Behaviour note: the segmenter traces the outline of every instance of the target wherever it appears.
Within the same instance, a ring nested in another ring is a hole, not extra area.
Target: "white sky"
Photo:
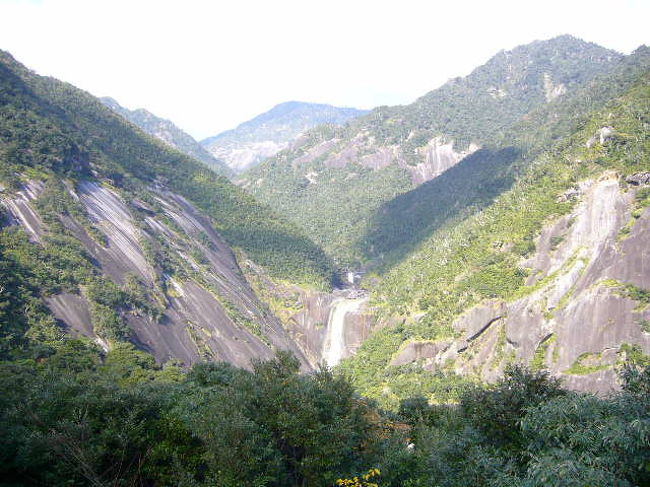
[[[111,96],[130,109],[142,107],[171,120],[199,140],[233,127],[283,101],[296,100],[368,108],[380,105],[409,103],[452,77],[465,75],[502,49],[566,33],[627,53],[644,43],[650,44],[650,1],[646,0],[502,0],[390,0],[261,0],[165,1],[129,0],[0,0],[0,49],[8,50],[20,61],[41,74],[54,76],[100,96]]]

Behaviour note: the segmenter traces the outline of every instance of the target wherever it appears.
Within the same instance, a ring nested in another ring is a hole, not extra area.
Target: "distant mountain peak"
[[[201,141],[201,145],[213,155],[225,161],[234,171],[239,172],[254,166],[266,158],[273,156],[281,150],[286,148],[304,132],[318,125],[326,124],[341,125],[354,118],[367,113],[367,111],[346,107],[336,107],[332,105],[304,102],[292,100],[278,104],[267,111],[245,122],[241,123],[237,127]]]
[[[498,164],[513,159],[509,152],[490,152],[519,121],[534,109],[560,102],[600,74],[608,72],[623,56],[616,52],[571,36],[561,36],[546,40],[542,40],[497,53],[465,77],[456,78],[425,94],[409,105],[377,108],[351,122],[345,130],[313,129],[303,137],[304,141],[248,172],[241,178],[241,184],[259,198],[298,223],[328,251],[355,264],[374,258],[388,237],[404,238],[409,232],[386,233],[368,248],[360,222],[365,222],[381,203],[416,186],[437,178],[467,158]],[[346,201],[345,211],[336,205],[340,201]],[[477,164],[483,171],[489,164]],[[453,185],[446,188],[454,192]]]

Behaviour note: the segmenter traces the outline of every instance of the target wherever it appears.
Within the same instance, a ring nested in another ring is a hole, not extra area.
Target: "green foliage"
[[[320,127],[309,132],[299,145],[272,158],[244,175],[245,187],[256,196],[303,227],[328,253],[345,266],[373,265],[392,266],[445,223],[468,215],[490,204],[496,196],[510,187],[530,157],[558,137],[574,129],[572,124],[567,127],[566,119],[573,121],[624,89],[625,82],[612,81],[612,71],[629,83],[630,73],[645,54],[640,52],[632,63],[613,52],[568,36],[519,47],[508,53],[500,53],[463,79],[456,78],[407,106],[381,107],[339,129]],[[452,143],[456,152],[466,150],[472,142],[483,148],[440,177],[408,193],[416,185],[408,169],[425,162],[428,142],[437,137]],[[548,83],[564,86],[574,101],[565,103],[566,95],[560,97],[559,103],[547,104]],[[610,87],[585,96],[573,94],[599,76],[599,82]]]
[[[96,333],[104,338],[112,340],[126,340],[130,335],[130,330],[123,315],[128,311],[135,313],[143,313],[155,319],[161,316],[162,310],[155,302],[138,277],[132,274],[127,274],[124,285],[120,287],[108,279],[101,277],[94,277],[84,289],[84,293],[91,305],[91,317]]]
[[[626,366],[622,374],[624,392],[605,399],[563,391],[542,372],[533,373],[521,368],[510,369],[503,380],[495,385],[470,391],[464,397],[458,410],[449,409],[432,422],[415,423],[414,435],[416,466],[406,484],[413,487],[432,485],[452,487],[483,486],[517,486],[521,487],[607,485],[645,485],[649,480],[647,435],[650,417],[647,388],[650,369]]]
[[[54,354],[47,358],[46,368],[54,373],[64,371],[75,373],[79,373],[93,370],[100,364],[100,358],[97,346],[87,340],[71,339],[67,339],[54,344]]]
[[[332,256],[342,265],[354,265],[366,258],[359,244],[365,233],[369,231],[369,215],[383,203],[412,187],[405,170],[394,165],[376,171],[353,162],[344,168],[327,167],[317,160],[294,167],[287,157],[296,158],[300,153],[287,154],[282,153],[245,174],[247,182],[245,186],[254,196],[298,224],[302,228]],[[312,181],[303,174],[308,174]]]
[[[565,370],[564,373],[572,375],[585,375],[609,368],[610,364],[600,364],[600,354],[593,354],[588,352],[580,355],[575,361],[570,368]]]
[[[128,344],[116,344],[103,359],[94,343],[67,339],[38,360],[0,361],[0,433],[5,439],[0,447],[0,475],[6,485],[141,485],[330,487],[342,478],[355,483],[353,472],[382,471],[377,483],[384,487],[441,485],[449,487],[575,485],[598,481],[598,485],[645,485],[650,479],[646,440],[650,425],[650,368],[628,363],[621,368],[622,392],[607,399],[565,392],[547,374],[516,367],[508,369],[504,378],[493,386],[478,386],[464,393],[459,406],[433,405],[420,396],[402,402],[398,416],[386,416],[356,396],[350,382],[325,370],[301,376],[297,358],[283,351],[270,361],[254,363],[251,372],[223,363],[199,363],[186,374],[157,366],[151,357]]]
[[[142,465],[151,461],[151,454],[166,428],[159,420],[162,399],[155,390],[140,388],[122,388],[104,377],[96,355],[94,361],[80,357],[85,353],[77,348],[78,352],[67,351],[65,361],[55,360],[63,350],[47,361],[45,369],[27,365],[1,364],[0,381],[7,392],[0,401],[1,427],[3,436],[11,439],[2,446],[2,479],[9,485],[132,485],[141,475]],[[168,454],[164,460],[172,462],[174,458]],[[192,439],[187,437],[183,441],[191,444]]]
[[[456,221],[447,222],[438,228],[398,265],[394,267],[373,287],[372,302],[379,318],[389,321],[406,321],[401,337],[385,343],[380,351],[371,338],[345,366],[358,372],[353,379],[364,393],[379,397],[372,384],[383,382],[390,359],[411,335],[426,339],[453,337],[452,323],[459,314],[488,298],[511,300],[533,291],[536,285],[525,286],[528,271],[521,267],[522,258],[530,255],[535,239],[545,225],[570,211],[577,202],[563,196],[580,180],[600,177],[607,169],[626,175],[650,170],[650,140],[645,121],[650,108],[650,93],[647,89],[648,73],[638,78],[625,94],[611,101],[605,108],[594,113],[574,132],[528,163],[509,190],[499,195],[491,205],[478,212]],[[614,142],[586,149],[585,142],[604,125],[613,126],[617,132],[627,134]],[[624,292],[645,306],[644,290],[626,286]]]
[[[603,281],[603,284],[613,289],[616,294],[630,299],[639,303],[635,311],[643,311],[650,303],[650,291],[642,288],[630,283],[625,283],[612,279]]]
[[[639,301],[641,309],[647,307],[650,303],[650,290],[644,289],[637,286],[630,284],[626,284],[624,290],[625,296],[635,301]]]
[[[17,256],[13,244],[15,235],[9,235],[4,232],[0,232],[0,357],[4,357],[13,349],[26,343],[25,335],[29,328],[37,323],[49,322],[53,327],[53,320],[48,319],[48,314],[43,304],[38,298],[38,289],[35,285],[35,276],[29,267],[24,264],[21,254]],[[20,238],[19,243],[25,243]]]
[[[511,449],[517,449],[521,447],[522,439],[518,423],[527,408],[533,407],[550,399],[564,394],[557,379],[552,379],[546,371],[533,372],[523,367],[509,365],[504,372],[504,376],[495,385],[486,387],[477,387],[464,393],[460,402],[461,411],[484,436],[487,441],[500,448]]]
[[[639,322],[639,326],[640,326],[644,333],[650,333],[650,320],[646,320],[644,319]]]
[[[341,472],[360,470],[368,461],[360,446],[374,440],[367,418],[367,405],[355,397],[350,384],[325,369],[310,376],[298,375],[298,360],[283,351],[272,361],[255,363],[252,373],[223,364],[199,364],[184,380],[169,383],[150,357],[123,343],[111,350],[103,363],[79,342],[68,342],[74,347],[62,348],[41,366],[0,363],[0,383],[12,390],[0,400],[1,430],[12,438],[0,448],[3,481],[57,484],[65,480],[77,485],[130,485],[143,482],[159,485],[209,485],[330,486]]]
[[[608,401],[591,396],[570,394],[547,402],[530,409],[522,420],[521,430],[528,440],[528,451],[532,458],[528,468],[525,485],[536,486],[551,485],[570,486],[593,485],[645,485],[650,479],[647,438],[649,405],[647,398],[639,400],[630,394],[622,394]]]
[[[78,294],[82,289],[90,305],[91,319],[97,335],[110,340],[124,340],[130,336],[130,330],[125,320],[126,312],[143,313],[155,319],[162,313],[160,306],[135,275],[127,275],[123,288],[101,276],[79,241],[68,234],[64,227],[58,225],[55,218],[41,244],[30,242],[24,232],[16,227],[0,228],[0,253],[2,260],[0,271],[5,276],[0,294],[0,318],[3,322],[7,340],[15,346],[27,336],[33,340],[47,343],[58,340],[62,333],[50,313],[42,303],[41,298],[65,292]]]
[[[449,372],[438,371],[434,373],[424,370],[418,363],[402,366],[393,366],[389,365],[397,352],[400,345],[410,339],[424,338],[416,334],[417,328],[402,326],[388,327],[378,330],[367,339],[354,357],[342,361],[338,368],[342,374],[348,377],[364,395],[373,399],[386,409],[397,410],[402,399],[414,396],[422,395],[440,402],[456,402],[464,388],[472,383],[471,379]],[[383,372],[377,374],[378,370]]]
[[[153,357],[148,353],[138,350],[130,343],[115,343],[108,352],[103,362],[102,373],[107,374],[120,384],[132,384],[161,379],[162,373],[157,366]],[[166,370],[168,377],[172,377],[171,368],[174,365],[169,365]]]
[[[642,367],[646,367],[650,366],[650,355],[645,354],[642,349],[640,345],[636,344],[623,343],[620,347],[619,353],[621,356],[619,362],[624,363],[628,363],[634,366]]]
[[[546,358],[547,352],[550,346],[555,343],[556,339],[557,338],[555,334],[551,334],[551,335],[545,338],[538,346],[536,350],[530,365],[533,371],[538,371],[542,370],[546,368]],[[558,349],[555,347],[554,352]]]
[[[282,219],[224,178],[217,175],[201,163],[184,155],[145,135],[87,93],[53,79],[36,76],[3,52],[0,56],[0,102],[3,108],[0,118],[0,153],[15,173],[34,168],[45,175],[52,174],[75,181],[93,177],[108,181],[127,192],[135,194],[152,185],[161,184],[184,196],[211,217],[216,228],[230,244],[242,248],[248,256],[275,276],[324,289],[329,287],[333,274],[333,267],[324,253],[293,225]],[[44,204],[54,202],[53,208],[70,212],[73,207],[65,190],[47,194]]]
[[[620,369],[620,375],[622,390],[635,397],[641,397],[647,399],[650,395],[650,364],[646,363],[645,365],[631,361],[628,361],[623,363]]]

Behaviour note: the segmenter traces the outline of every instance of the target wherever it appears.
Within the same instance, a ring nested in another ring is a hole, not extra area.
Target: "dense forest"
[[[624,71],[628,61],[618,53],[570,36],[561,36],[550,40],[536,42],[497,54],[466,77],[453,79],[409,105],[377,108],[342,127],[322,126],[308,132],[302,142],[242,175],[242,183],[253,195],[302,227],[341,265],[374,267],[378,262],[393,265],[412,249],[412,241],[429,231],[432,226],[426,218],[422,226],[419,218],[431,214],[436,227],[455,214],[462,216],[488,204],[511,184],[529,148],[531,129],[548,138],[535,142],[543,145],[567,127],[559,122],[569,111],[554,108],[599,76],[606,81],[612,72]],[[458,155],[472,146],[486,149],[459,168],[457,176],[451,176],[420,196],[414,212],[408,202],[396,197],[413,189],[422,182],[413,179],[426,163],[432,140],[451,144]],[[610,88],[574,103],[575,116],[584,115],[617,90],[610,82]],[[562,86],[563,96],[552,98],[552,86]],[[546,115],[533,115],[536,109],[545,110]],[[535,117],[540,124],[525,123]],[[395,208],[404,210],[395,216]]]
[[[642,486],[650,483],[650,364],[627,363],[620,368],[622,391],[607,398],[569,392],[547,374],[513,366],[502,379],[491,386],[466,386],[455,404],[432,405],[419,395],[403,400],[395,411],[382,411],[371,401],[358,396],[349,380],[324,368],[310,375],[299,374],[297,359],[281,351],[274,360],[254,363],[251,370],[237,369],[226,363],[199,363],[187,372],[173,364],[157,367],[151,357],[127,344],[114,347],[108,354],[101,354],[91,342],[67,339],[50,348],[36,343],[13,352],[13,360],[0,362],[0,432],[4,439],[0,448],[0,485],[187,486],[375,486],[522,487],[607,485]]]

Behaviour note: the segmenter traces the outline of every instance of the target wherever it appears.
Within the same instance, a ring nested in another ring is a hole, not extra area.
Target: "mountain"
[[[617,364],[633,356],[643,361],[650,350],[647,331],[649,275],[641,263],[647,258],[641,244],[647,231],[648,149],[647,126],[649,50],[643,47],[626,57],[570,37],[565,36],[500,53],[466,78],[454,80],[407,107],[380,108],[342,128],[316,127],[293,147],[241,176],[245,188],[303,227],[339,262],[369,270],[362,284],[371,290],[367,311],[375,325],[370,337],[341,367],[363,393],[394,409],[402,398],[422,394],[431,401],[449,400],[449,393],[470,378],[493,382],[513,362],[548,369],[573,389],[607,392],[614,387]],[[564,86],[554,98],[549,79]]]
[[[201,145],[207,149],[213,156],[223,160],[234,171],[239,173],[258,164],[265,159],[274,155],[284,149],[300,135],[312,127],[323,124],[341,125],[356,117],[363,115],[368,111],[351,108],[342,108],[324,104],[319,104],[291,101],[277,105],[270,110],[232,129],[201,141]]]
[[[372,281],[372,305],[377,323],[391,323],[373,334],[343,367],[365,393],[393,405],[402,397],[422,393],[433,399],[453,383],[444,374],[494,381],[510,363],[525,363],[536,369],[547,369],[572,389],[609,393],[615,388],[617,368],[629,358],[647,364],[650,352],[650,276],[645,263],[649,257],[645,245],[650,229],[650,143],[647,127],[650,110],[650,49],[641,47],[614,70],[558,104],[533,113],[524,125],[533,124],[530,136],[545,141],[545,149],[534,150],[493,200],[432,224],[426,237],[412,241],[411,251],[385,275]],[[441,194],[452,207],[461,203],[467,194],[453,197],[454,190],[470,192],[462,180],[471,177],[473,166],[488,186],[493,183],[488,174],[496,171],[493,165],[483,171],[471,156],[437,179],[390,202],[382,216],[394,211],[390,221],[408,220],[408,213],[422,201],[422,216],[427,208],[433,212]],[[396,234],[417,228],[407,222]],[[544,136],[548,133],[563,134],[553,141]],[[568,113],[572,115],[562,120],[556,116]]]
[[[224,162],[214,157],[208,152],[195,140],[188,134],[183,131],[170,121],[159,117],[144,109],[130,110],[121,106],[115,99],[108,97],[103,97],[99,99],[104,105],[125,118],[149,134],[159,139],[189,156],[202,162],[219,174],[230,177],[234,174]]]
[[[650,49],[643,47],[553,100],[536,103],[513,123],[498,120],[476,125],[490,138],[440,175],[381,204],[366,223],[376,265],[362,280],[367,289],[330,290],[337,279],[333,263],[302,231],[205,166],[138,129],[85,92],[51,78],[38,77],[0,50],[0,431],[1,485],[222,486],[312,487],[349,486],[650,486],[648,435],[650,420],[650,268]],[[332,365],[356,350],[335,369],[317,366],[322,358]],[[329,182],[310,172],[310,184]],[[325,139],[331,126],[316,131]]]
[[[58,349],[67,346],[69,335],[90,338],[109,352],[129,342],[154,355],[159,362],[179,360],[186,365],[204,359],[223,360],[249,368],[251,358],[270,358],[276,349],[291,349],[307,369],[319,360],[319,348],[310,359],[254,289],[245,271],[253,267],[260,278],[327,292],[335,279],[333,267],[322,251],[297,229],[224,178],[200,163],[139,130],[86,92],[51,78],[37,76],[5,53],[0,54],[0,311],[0,354],[3,358],[21,348],[38,345]],[[317,338],[325,332],[323,326],[312,334]]]
[[[409,179],[399,188],[393,176],[409,169],[393,161],[381,168],[363,167],[353,159],[335,168],[338,181],[308,172],[297,196],[309,204],[309,188],[322,185],[343,199],[322,199],[321,215],[314,210],[315,223],[330,231],[345,253],[346,241],[332,221],[333,202],[358,217],[360,235],[375,248],[358,247],[375,267],[362,280],[370,295],[359,289],[330,292],[338,276],[331,259],[293,224],[205,166],[142,132],[83,91],[28,71],[6,54],[2,54],[0,198],[4,207],[0,240],[2,291],[0,307],[2,353],[6,355],[34,343],[59,350],[68,334],[90,338],[110,352],[128,342],[152,354],[160,361],[225,360],[245,367],[253,357],[269,358],[274,349],[291,349],[306,370],[324,358],[347,373],[359,390],[395,410],[403,398],[422,393],[430,400],[457,401],[460,388],[473,380],[493,380],[515,362],[547,368],[575,389],[602,391],[613,384],[616,364],[628,357],[644,358],[648,352],[647,274],[644,270],[648,173],[646,132],[649,52],[645,47],[628,56],[596,56],[601,49],[567,37],[515,49],[521,55],[574,60],[570,79],[582,79],[552,101],[525,102],[523,94],[513,106],[529,111],[496,130],[488,121],[476,126],[463,158],[436,177],[417,186]],[[301,164],[319,164],[334,156],[327,151],[361,127],[369,134],[372,114],[343,127],[320,126],[295,145],[311,151]],[[286,152],[251,172],[280,166],[292,153]],[[573,51],[586,55],[595,65],[580,70]],[[324,158],[316,159],[310,141],[320,136]],[[373,124],[376,136],[398,123]],[[368,190],[382,181],[383,198]],[[403,121],[412,112],[399,106]],[[436,114],[449,109],[441,104]]]
[[[499,163],[511,165],[520,158],[516,152],[494,153],[494,148],[507,146],[508,130],[536,107],[559,101],[598,75],[607,72],[621,60],[621,54],[569,36],[564,36],[545,41],[539,41],[498,54],[464,78],[456,78],[407,106],[381,107],[343,127],[318,127],[307,133],[289,149],[242,175],[240,183],[255,196],[298,224],[342,264],[354,267],[382,258],[387,249],[378,249],[365,236],[372,231],[370,223],[382,205],[395,197],[439,176],[469,156],[486,161],[485,167]],[[487,201],[510,183],[506,176],[492,188],[485,188]]]

